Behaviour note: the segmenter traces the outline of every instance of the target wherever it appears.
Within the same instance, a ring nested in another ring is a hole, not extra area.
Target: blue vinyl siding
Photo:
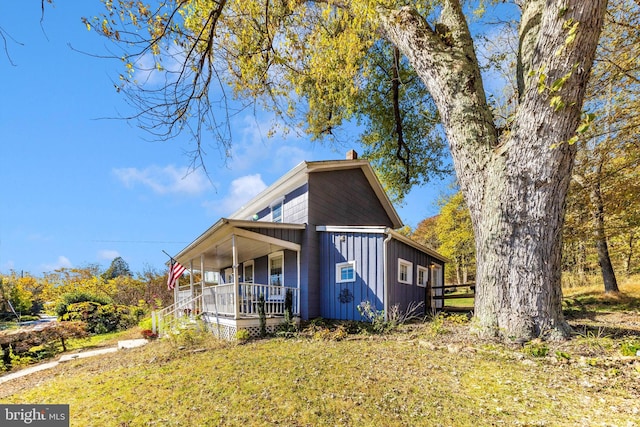
[[[384,292],[383,283],[383,234],[327,232],[321,232],[320,237],[320,255],[322,260],[320,269],[321,299],[321,316],[329,319],[362,320],[357,308],[361,302],[368,301],[379,310],[383,309],[383,296]],[[336,265],[348,261],[355,261],[356,265],[355,271],[356,275],[355,281],[344,283],[336,283]]]
[[[308,184],[305,184],[297,188],[284,196],[282,208],[282,222],[287,223],[303,224],[307,222],[308,214]],[[272,221],[272,208],[269,206],[265,206],[256,213],[257,217],[257,221]],[[254,219],[252,218],[242,218],[245,219]],[[270,203],[274,202],[276,200],[272,200]]]

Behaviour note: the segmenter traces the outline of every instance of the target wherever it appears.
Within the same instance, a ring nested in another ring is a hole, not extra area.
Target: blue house
[[[443,285],[445,258],[434,251],[415,242],[395,231],[402,223],[369,163],[350,151],[346,160],[303,162],[287,173],[228,218],[222,218],[177,254],[174,258],[191,271],[175,289],[175,304],[164,312],[188,313],[199,312],[215,334],[232,340],[239,329],[246,329],[253,335],[259,334],[258,299],[263,295],[268,330],[274,331],[282,324],[286,304],[298,319],[306,320],[318,317],[330,319],[362,320],[357,307],[367,301],[377,310],[388,312],[393,306],[402,312],[422,301],[425,312],[438,307],[442,300],[433,301],[431,287]]]

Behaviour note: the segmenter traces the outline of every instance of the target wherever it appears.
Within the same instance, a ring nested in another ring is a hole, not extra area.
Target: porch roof
[[[200,257],[203,253],[205,257],[205,268],[216,270],[233,265],[233,238],[235,240],[239,263],[266,255],[275,251],[287,249],[299,251],[301,246],[294,242],[284,240],[258,233],[250,230],[255,228],[268,229],[303,230],[307,227],[303,224],[260,222],[222,218],[178,253],[174,258],[183,265],[188,266],[190,261],[194,261],[196,269],[200,266]]]

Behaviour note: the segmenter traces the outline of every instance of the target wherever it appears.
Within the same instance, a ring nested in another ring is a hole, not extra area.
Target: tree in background
[[[469,282],[470,277],[474,277],[475,269],[475,243],[469,210],[466,205],[463,198],[462,193],[458,192],[444,200],[439,216],[437,217],[436,228],[437,237],[441,243],[437,250],[452,261],[449,270],[449,274],[452,274],[456,284],[464,284]]]
[[[110,267],[102,274],[103,279],[106,280],[114,279],[122,276],[127,277],[132,277],[133,275],[131,271],[127,262],[121,257],[117,257],[112,260]]]
[[[437,232],[437,227],[438,215],[431,217],[427,218],[421,221],[411,235],[411,238],[423,245],[437,251],[441,243],[438,237]]]
[[[640,220],[636,205],[640,192],[639,176],[640,150],[637,135],[640,124],[640,60],[638,54],[640,50],[640,4],[632,0],[610,0],[604,28],[600,41],[592,76],[588,89],[585,109],[594,117],[598,117],[581,136],[579,143],[580,148],[574,169],[572,186],[568,203],[567,226],[565,230],[565,264],[578,274],[579,280],[584,281],[584,269],[590,269],[590,243],[596,248],[596,255],[606,292],[618,292],[618,287],[614,265],[617,257],[619,268],[628,274],[632,271],[635,242]]]
[[[570,330],[562,315],[560,282],[561,238],[565,203],[575,151],[575,131],[581,119],[582,104],[606,7],[606,0],[527,0],[519,2],[517,68],[513,113],[504,120],[496,120],[487,99],[474,43],[461,1],[409,2],[354,0],[339,2],[248,0],[224,1],[206,0],[160,1],[157,7],[121,0],[105,2],[106,14],[84,22],[121,46],[126,67],[121,88],[139,109],[143,125],[166,139],[186,129],[193,133],[200,154],[203,130],[213,130],[224,150],[230,150],[229,127],[221,125],[232,111],[228,108],[219,115],[214,107],[228,105],[227,86],[238,99],[260,100],[282,118],[295,121],[314,137],[322,137],[356,115],[355,101],[374,95],[366,91],[374,49],[384,43],[394,46],[430,94],[449,145],[461,190],[469,207],[475,235],[477,263],[476,314],[481,335],[526,338],[542,335],[565,338]],[[155,57],[154,69],[165,72],[165,86],[153,86],[148,80],[136,85],[136,65],[149,56]],[[394,106],[393,90],[385,102]],[[402,154],[402,141],[394,138]]]
[[[475,244],[470,215],[462,194],[458,191],[452,195],[443,197],[439,202],[440,206],[440,211],[438,215],[421,221],[411,236],[415,240],[439,252],[451,261],[446,270],[447,280],[453,283],[462,284],[472,281],[475,277]]]

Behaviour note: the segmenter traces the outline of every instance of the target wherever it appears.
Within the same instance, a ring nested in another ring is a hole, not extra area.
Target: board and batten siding
[[[355,320],[363,320],[357,308],[362,302],[369,301],[376,310],[383,310],[384,305],[383,300],[384,291],[383,282],[383,248],[385,235],[381,233],[333,232],[320,232],[320,256],[323,261],[320,268],[321,298],[321,316],[330,319]],[[356,264],[354,282],[336,283],[336,264],[354,260]]]
[[[303,245],[303,262],[302,273],[307,281],[307,287],[302,290],[301,309],[304,318],[326,317],[327,303],[331,298],[327,295],[328,280],[320,277],[326,274],[327,263],[321,243],[323,233],[316,233],[315,226],[328,224],[341,226],[364,225],[393,227],[393,223],[381,203],[361,169],[349,169],[310,173],[308,180],[308,224]],[[356,309],[352,307],[349,312],[350,318],[361,319]],[[342,310],[347,311],[346,306],[342,306]],[[382,286],[381,276],[378,285]],[[360,269],[361,263],[356,267]],[[335,276],[335,263],[333,272]]]
[[[388,303],[388,310],[391,310],[394,305],[398,305],[398,309],[402,312],[406,312],[410,303],[424,302],[424,306],[414,314],[420,315],[429,313],[431,309],[430,284],[426,287],[418,286],[417,282],[418,276],[418,265],[427,269],[427,274],[431,274],[432,269],[429,267],[433,264],[443,267],[442,261],[436,259],[428,254],[406,244],[393,238],[388,244],[387,249],[387,281],[388,289],[387,293]],[[412,266],[411,271],[411,284],[399,282],[399,259],[410,262]]]

